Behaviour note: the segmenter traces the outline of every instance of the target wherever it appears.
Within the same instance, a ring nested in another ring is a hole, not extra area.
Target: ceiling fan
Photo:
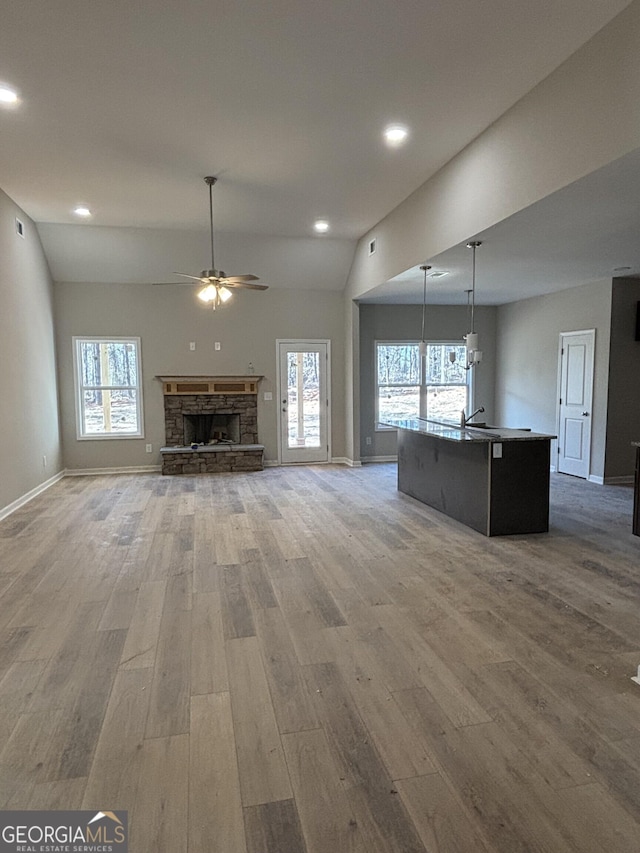
[[[212,304],[213,311],[232,296],[231,288],[243,288],[257,290],[264,290],[269,289],[267,285],[251,283],[258,281],[260,277],[250,274],[244,275],[228,276],[221,270],[215,269],[214,248],[213,207],[213,187],[217,181],[216,177],[208,176],[203,179],[209,188],[210,237],[211,247],[211,268],[203,270],[198,276],[177,272],[173,274],[201,283],[202,287],[197,295],[203,302]]]

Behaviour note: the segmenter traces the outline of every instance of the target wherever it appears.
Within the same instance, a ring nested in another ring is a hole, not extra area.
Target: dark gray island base
[[[632,442],[632,446],[635,446],[636,450],[636,462],[634,484],[633,519],[632,526],[633,535],[640,536],[640,442]]]
[[[548,532],[549,520],[550,441],[555,437],[521,430],[466,427],[462,429],[417,419],[388,422],[398,430],[398,490],[488,536]]]

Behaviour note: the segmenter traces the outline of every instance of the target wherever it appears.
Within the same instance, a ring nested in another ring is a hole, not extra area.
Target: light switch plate
[[[501,442],[494,442],[492,445],[492,451],[493,458],[497,459],[503,457],[503,447]]]
[[[196,349],[196,343],[195,341],[191,341],[189,345],[190,351],[195,351]]]
[[[273,395],[272,392],[268,391],[265,391],[264,394],[264,400],[266,401],[270,401],[273,399]]]
[[[214,345],[214,349],[217,351],[221,350],[221,343],[219,342],[215,342]]]

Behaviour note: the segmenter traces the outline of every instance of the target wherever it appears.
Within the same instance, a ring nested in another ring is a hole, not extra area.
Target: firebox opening
[[[184,442],[185,446],[195,443],[200,444],[214,444],[219,443],[240,444],[240,419],[238,414],[185,414],[183,418],[184,424]]]

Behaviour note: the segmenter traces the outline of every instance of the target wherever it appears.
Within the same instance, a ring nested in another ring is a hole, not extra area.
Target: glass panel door
[[[327,374],[328,356],[327,342],[279,341],[279,375],[280,439],[281,462],[285,463],[300,462],[320,462],[328,460],[328,410],[329,406]]]

